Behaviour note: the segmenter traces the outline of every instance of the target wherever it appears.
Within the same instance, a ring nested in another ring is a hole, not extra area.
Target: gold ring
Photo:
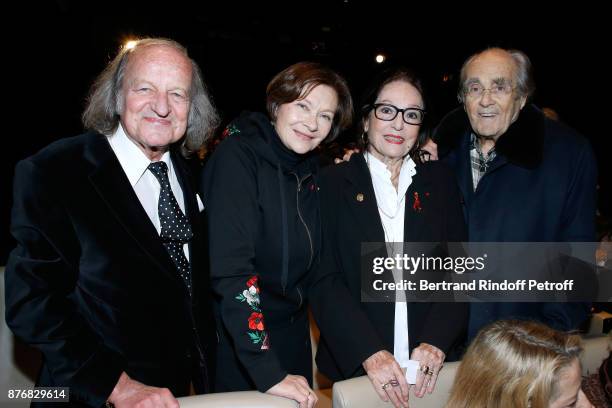
[[[434,371],[430,369],[426,372],[427,373],[425,374],[430,376],[434,374]]]
[[[428,373],[430,370],[429,366],[425,365],[420,367],[420,371],[424,374]]]
[[[384,390],[385,390],[391,385],[389,382],[384,384],[382,386],[383,391]]]

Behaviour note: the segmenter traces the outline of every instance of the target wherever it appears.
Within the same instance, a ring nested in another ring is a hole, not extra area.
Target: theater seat
[[[293,408],[297,407],[297,403],[291,400],[272,396],[255,391],[245,391],[241,392],[221,393],[179,398],[181,408],[235,408],[284,407],[289,407]],[[312,317],[310,317],[311,323],[312,361],[313,359],[313,388],[318,398],[318,402],[315,408],[332,408],[332,395],[331,382],[324,376],[318,372],[314,358],[316,354],[320,334]]]
[[[600,365],[601,367],[602,362],[608,355],[612,340],[611,336],[600,335],[598,336],[583,338],[584,351],[581,357],[582,373],[584,376],[598,372]]]
[[[238,392],[219,393],[186,397],[178,399],[181,408],[273,408],[294,408],[298,405],[294,401],[281,397],[277,397],[255,391],[244,391]]]
[[[241,392],[236,392],[218,393],[178,398],[179,403],[181,408],[262,408],[266,407],[275,408],[295,408],[298,406],[295,401],[280,397],[277,397],[255,391],[243,391]],[[319,400],[315,408],[331,408],[331,390],[321,390],[316,390]]]
[[[338,382],[333,385],[333,408],[368,408],[387,407],[392,406],[380,400],[367,377],[365,376]],[[445,363],[443,370],[440,373],[434,393],[430,395],[426,394],[421,400],[411,395],[409,402],[411,408],[439,408],[444,406],[447,401],[458,366],[459,362]],[[608,349],[611,339],[607,336],[598,336],[583,338],[584,351],[581,357],[583,375],[596,372],[604,359],[608,356]]]
[[[331,407],[332,399],[334,407],[374,408],[391,406],[381,401],[373,389],[367,377],[361,377],[335,383],[333,387],[333,397],[330,396],[329,381],[316,372],[315,364],[315,391],[320,398],[316,408],[324,408]],[[179,398],[180,404],[182,408],[239,408],[280,407],[295,408],[298,404],[288,399],[272,396],[253,391],[222,393]],[[9,385],[14,386],[18,385],[23,388],[30,388],[34,385],[32,380],[25,377],[21,369],[15,366],[13,344],[13,337],[3,320],[0,324],[0,354],[11,358],[0,359],[0,389],[7,389]],[[445,404],[459,363],[446,363],[440,375],[435,393],[420,399],[410,396],[410,408],[439,408]],[[606,336],[591,336],[584,338],[585,351],[581,357],[583,375],[595,373],[608,353],[610,337]],[[4,316],[4,267],[0,265],[0,315]],[[312,333],[314,354],[318,340],[318,331],[315,326]],[[0,395],[0,406],[8,402],[5,395]],[[24,407],[29,405],[29,401],[24,401]],[[10,404],[20,405],[14,401]]]
[[[344,407],[359,408],[363,407],[372,408],[382,407],[387,408],[392,404],[383,402],[373,388],[367,376],[364,376],[334,383],[333,388],[333,408],[346,408]],[[457,361],[445,364],[439,375],[436,388],[433,394],[427,394],[422,398],[418,398],[411,394],[409,401],[410,408],[441,408],[447,401],[455,374],[459,364]]]

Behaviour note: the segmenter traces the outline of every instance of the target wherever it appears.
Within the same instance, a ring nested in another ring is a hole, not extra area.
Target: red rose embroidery
[[[260,305],[258,281],[258,276],[256,275],[249,278],[246,283],[247,289],[242,290],[234,299],[240,302],[244,302],[251,308],[251,313],[247,320],[248,320],[249,331],[245,332],[252,344],[259,345],[261,350],[267,350],[269,347],[269,340],[268,335],[264,329],[263,314]]]
[[[253,312],[249,318],[248,319],[249,328],[253,330],[257,330],[262,331],[264,330],[263,315],[262,313],[257,312]]]
[[[252,288],[255,290],[255,293],[259,293],[260,291],[258,285],[258,278],[257,276],[253,276],[248,280],[246,284],[249,289],[250,292],[253,293]]]
[[[257,286],[258,278],[257,276],[253,276],[246,282],[247,287],[256,286]]]

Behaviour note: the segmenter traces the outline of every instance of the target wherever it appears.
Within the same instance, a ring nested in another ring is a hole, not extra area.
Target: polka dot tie
[[[155,176],[159,181],[161,188],[158,205],[158,211],[161,227],[160,237],[179,273],[191,293],[191,274],[190,265],[183,251],[183,245],[192,239],[193,235],[190,225],[186,217],[180,208],[178,203],[170,187],[168,175],[168,168],[165,162],[159,161],[150,164],[148,168]]]

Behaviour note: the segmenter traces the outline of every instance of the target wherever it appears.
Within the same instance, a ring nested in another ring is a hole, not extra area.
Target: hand
[[[417,378],[414,390],[416,396],[420,398],[424,395],[426,390],[430,394],[433,392],[439,372],[442,367],[446,354],[436,347],[422,342],[418,347],[414,349],[411,355],[411,360],[419,361],[420,365],[420,369],[417,373]]]
[[[334,163],[337,164],[344,162],[348,162],[353,154],[361,152],[359,151],[361,150],[357,148],[354,148],[350,149],[344,149],[344,154],[342,158],[343,159],[337,158],[334,159]]]
[[[430,138],[429,137],[421,148],[421,150],[423,150],[429,153],[430,154],[429,159],[430,160],[438,160],[438,153],[437,144]]]
[[[108,399],[116,408],[179,408],[179,404],[170,391],[166,388],[159,388],[146,385],[132,379],[123,371],[116,385]]]
[[[266,391],[266,394],[279,396],[291,399],[298,402],[300,408],[313,408],[316,403],[317,403],[318,399],[316,395],[309,385],[306,379],[302,376],[292,375],[288,374],[283,380]]]
[[[375,390],[381,399],[386,402],[390,400],[396,408],[408,407],[409,386],[406,381],[404,373],[392,354],[385,350],[382,350],[374,354],[364,361],[363,366]]]

